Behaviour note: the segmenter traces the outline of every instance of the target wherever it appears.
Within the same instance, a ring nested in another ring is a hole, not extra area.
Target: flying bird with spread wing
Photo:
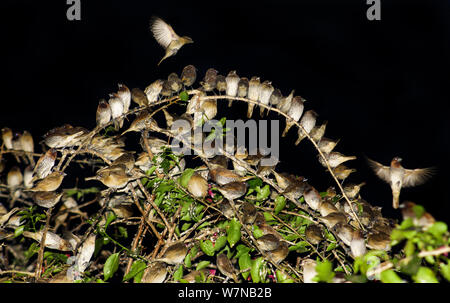
[[[176,34],[171,25],[168,24],[159,17],[152,17],[150,24],[150,28],[156,41],[166,50],[164,57],[158,62],[158,67],[162,61],[171,56],[175,55],[182,46],[186,44],[193,43],[193,41],[190,37],[186,36],[181,37]]]
[[[373,160],[367,158],[368,163],[374,171],[377,176],[384,181],[390,184],[392,190],[393,200],[393,208],[396,209],[399,207],[399,202],[400,192],[402,187],[413,187],[424,183],[430,178],[436,169],[432,167],[427,168],[411,169],[406,169],[400,164],[402,159],[398,157],[394,157],[391,162],[390,166],[385,166]]]

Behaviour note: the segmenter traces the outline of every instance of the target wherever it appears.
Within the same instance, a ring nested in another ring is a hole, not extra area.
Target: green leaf
[[[418,255],[414,255],[411,260],[407,263],[405,264],[401,264],[401,266],[400,271],[407,274],[411,276],[416,274],[420,267],[421,261],[421,259],[416,256]]]
[[[408,257],[413,255],[415,251],[415,245],[413,241],[412,240],[408,240],[406,243],[405,248],[404,246],[405,255]]]
[[[272,215],[271,213],[267,212],[263,212],[264,217],[266,221],[266,222],[275,221],[275,219]]]
[[[316,269],[317,275],[313,279],[319,282],[327,282],[327,283],[331,282],[335,274],[332,269],[332,264],[330,261],[326,260],[325,259],[322,263],[319,259],[319,261],[317,261]]]
[[[183,276],[183,267],[181,264],[180,267],[174,272],[173,277],[174,281],[179,281]]]
[[[104,275],[104,281],[108,281],[107,280],[112,277],[117,270],[119,265],[119,253],[115,253],[115,254],[110,255],[106,261],[103,269]]]
[[[263,181],[259,178],[254,178],[252,179],[247,181],[248,187],[250,189],[254,189],[259,186],[262,186],[263,185]]]
[[[250,273],[252,278],[253,283],[258,283],[261,281],[260,270],[264,260],[263,257],[259,257],[251,262],[251,269]]]
[[[204,241],[200,241],[200,247],[205,254],[209,256],[214,256],[214,254],[215,252],[213,243],[208,239]]]
[[[289,247],[289,251],[297,251],[298,253],[302,253],[307,251],[310,249],[306,248],[309,246],[309,243],[305,241],[300,241],[294,245]]]
[[[250,256],[248,252],[241,254],[238,260],[240,271],[245,270],[251,267],[252,265],[251,257]],[[249,271],[241,273],[244,279],[246,280],[250,273]]]
[[[135,260],[137,261],[134,261],[128,274],[124,276],[123,281],[127,281],[134,277],[134,283],[140,283],[141,280],[144,273],[145,267],[146,269],[146,264],[144,261],[140,260]]]
[[[188,101],[189,99],[189,95],[186,91],[182,91],[179,96],[180,100],[183,101]]]
[[[432,226],[428,228],[427,232],[431,233],[431,234],[437,238],[439,238],[444,234],[446,233],[448,228],[446,223],[438,221],[439,222],[435,222]]]
[[[278,283],[292,283],[294,282],[292,278],[281,271],[279,270],[277,270],[276,273],[276,278]]]
[[[279,212],[285,208],[286,204],[286,200],[284,196],[283,196],[280,195],[275,198],[275,202],[274,211],[275,215],[278,215]]]
[[[223,235],[218,238],[217,239],[214,245],[214,250],[217,251],[221,250],[227,243],[227,237],[224,235]]]
[[[327,246],[326,251],[327,252],[328,252],[334,249],[334,247],[335,249],[337,245],[335,241],[334,243],[331,243]]]
[[[421,266],[423,267],[420,267],[416,275],[414,277],[413,275],[413,280],[417,283],[439,283],[435,276],[433,272],[430,268]]]
[[[14,232],[14,238],[18,237],[18,236],[22,235],[22,234],[24,230],[25,225],[24,225],[17,227]]]
[[[191,168],[186,168],[179,179],[179,183],[184,187],[187,187],[188,182],[193,174],[194,174],[195,170]]]
[[[186,268],[190,268],[191,266],[191,255],[189,254],[187,254],[184,260],[184,265],[185,263]]]
[[[402,222],[400,226],[400,229],[404,230],[410,228],[414,226],[413,221],[411,218],[408,218]]]
[[[269,185],[265,185],[257,194],[256,198],[258,201],[262,201],[267,199],[269,197],[270,193],[270,189]]]
[[[389,270],[383,271],[380,276],[381,282],[384,283],[404,283],[404,281],[391,269]]]
[[[112,221],[114,221],[117,217],[114,212],[113,213],[112,211],[108,213],[107,219],[105,225],[104,229],[105,227],[105,231],[106,229]]]
[[[210,263],[209,261],[201,261],[201,263],[200,261],[196,267],[197,272],[198,271],[203,269],[207,267]]]
[[[414,205],[416,206],[412,206],[414,207],[412,208],[415,214],[416,218],[421,218],[422,216],[425,212],[425,210],[423,206],[419,205]]]
[[[227,230],[227,240],[230,246],[231,247],[232,247],[240,240],[241,236],[241,225],[235,218],[230,221],[229,226]]]
[[[257,225],[253,225],[253,234],[256,239],[260,238],[261,237],[265,234],[263,232]]]
[[[251,248],[248,247],[242,244],[238,244],[236,248],[237,252],[234,258],[240,258],[241,255],[248,253],[251,251]]]
[[[443,263],[440,264],[440,271],[443,277],[448,281],[450,281],[450,261],[448,261],[446,265]]]

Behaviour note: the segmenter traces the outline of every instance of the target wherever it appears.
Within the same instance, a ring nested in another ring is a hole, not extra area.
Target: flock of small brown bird
[[[140,108],[130,126],[118,136],[104,136],[99,134],[89,137],[91,132],[82,127],[74,127],[68,124],[52,129],[44,135],[43,142],[49,149],[34,163],[34,142],[30,132],[14,133],[8,128],[1,129],[2,149],[20,151],[29,165],[23,173],[16,165],[7,172],[6,185],[11,191],[13,200],[29,193],[36,204],[45,208],[54,207],[60,200],[69,201],[62,191],[58,191],[66,174],[55,169],[58,152],[84,145],[86,150],[100,155],[112,163],[97,170],[94,176],[84,179],[99,181],[115,193],[117,200],[129,200],[128,190],[137,186],[135,181],[154,165],[150,155],[156,155],[171,146],[169,142],[156,137],[144,136],[144,131],[157,132],[167,131],[175,136],[182,131],[172,127],[176,121],[183,120],[193,129],[202,121],[213,119],[218,113],[217,100],[208,99],[208,93],[216,91],[228,98],[230,107],[234,99],[247,98],[252,101],[275,108],[290,117],[282,134],[286,135],[295,122],[299,122],[297,145],[308,136],[316,143],[326,160],[319,156],[319,162],[325,167],[330,166],[337,179],[343,182],[356,170],[346,167],[344,163],[357,158],[353,156],[346,156],[333,150],[339,141],[324,137],[327,121],[318,126],[316,122],[318,115],[312,110],[304,111],[304,99],[291,91],[288,96],[283,96],[280,90],[273,87],[271,81],[261,81],[260,77],[240,78],[234,70],[225,77],[212,68],[208,69],[186,108],[186,113],[179,117],[164,110],[167,129],[160,127],[153,116],[149,106],[161,99],[173,96],[187,88],[192,88],[197,78],[197,69],[191,64],[182,69],[180,78],[176,73],[171,73],[167,79],[158,79],[142,90],[138,88],[129,89],[125,84],[119,84],[117,92],[110,94],[108,101],[100,99],[96,114],[97,129],[103,128],[112,123],[117,131],[121,129],[133,101]],[[382,216],[380,208],[372,206],[360,197],[360,189],[365,183],[344,185],[344,191],[352,204],[345,203],[332,187],[323,198],[303,177],[277,172],[275,166],[269,167],[261,165],[262,154],[251,155],[244,147],[224,147],[236,158],[244,162],[266,178],[272,177],[287,198],[297,201],[302,197],[309,208],[317,215],[319,222],[308,225],[305,232],[306,240],[314,246],[325,240],[324,226],[334,233],[349,249],[353,257],[362,256],[367,248],[389,250],[391,231],[395,224]],[[247,193],[249,176],[246,166],[235,160],[229,166],[229,159],[223,155],[201,155],[207,166],[196,171],[188,181],[187,189],[191,195],[198,199],[207,198],[212,184],[225,198],[218,204],[222,214],[229,219],[237,215],[241,216],[244,224],[257,225],[263,234],[257,241],[258,247],[279,264],[289,255],[288,245],[274,228],[267,224],[261,212],[251,203],[240,199]],[[431,175],[432,169],[404,169],[400,164],[401,158],[393,158],[390,168],[372,160],[368,162],[379,177],[391,185],[393,197],[393,208],[399,207],[400,188],[421,184]],[[182,263],[188,251],[188,247],[181,242],[168,247],[163,256],[157,259],[145,272],[143,282],[163,282],[167,273],[167,264],[174,265]],[[151,29],[157,41],[166,49],[166,53],[159,63],[176,53],[185,43],[193,43],[191,38],[177,36],[172,27],[159,18],[153,18]],[[129,132],[141,132],[141,146],[143,150],[135,159],[134,152],[125,151],[124,135]],[[216,261],[218,270],[231,280],[238,281],[237,271],[225,254],[219,254]],[[71,244],[52,232],[47,238],[46,246],[54,249],[67,250]],[[307,268],[314,268],[315,260],[303,260],[304,281],[312,280]],[[169,177],[184,171],[186,163],[184,159],[169,169]],[[4,224],[11,220],[14,212],[8,212],[5,207],[0,214]],[[401,210],[405,218],[410,215],[412,204],[408,201]],[[366,231],[362,231],[352,217],[352,211],[357,214]],[[40,241],[42,234],[26,232],[25,236]],[[255,104],[248,103],[247,118],[252,117]],[[426,216],[420,224],[427,226],[433,221],[432,216]],[[0,159],[0,173],[4,168],[4,162]],[[265,107],[260,107],[260,116],[264,115]],[[205,138],[193,138],[202,142]],[[186,275],[186,280],[194,278]]]

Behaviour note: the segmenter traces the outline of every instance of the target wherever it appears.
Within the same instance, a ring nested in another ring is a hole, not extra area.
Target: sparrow
[[[28,131],[24,131],[20,137],[20,143],[23,151],[27,152],[28,153],[34,153],[34,141],[32,136]],[[27,154],[27,158],[29,159],[30,164],[34,166],[35,164],[33,157],[31,154]]]
[[[239,209],[239,210],[241,213],[243,218],[243,222],[246,224],[253,224],[255,221],[257,213],[257,209],[256,208],[252,203],[248,202],[243,202]]]
[[[325,224],[328,228],[333,228],[336,224],[341,223],[346,223],[347,221],[347,216],[340,212],[335,212],[328,215],[324,217],[319,217],[319,221],[320,221]]]
[[[54,191],[59,188],[63,180],[66,175],[64,172],[57,171],[50,174],[46,177],[38,182],[30,191],[34,191],[35,192],[40,191],[44,191],[48,192],[50,191]]]
[[[181,74],[181,80],[184,86],[189,87],[190,87],[195,83],[197,76],[197,72],[196,68],[192,65],[188,65],[184,67]]]
[[[345,165],[341,164],[337,166],[337,167],[333,169],[333,173],[334,173],[338,180],[344,181],[350,174],[356,171],[356,169],[351,168],[347,168]]]
[[[135,164],[135,160],[133,155],[132,152],[128,152],[123,154],[112,162],[110,166],[110,167],[116,165],[124,165],[125,167],[125,171],[128,173],[133,169]]]
[[[360,257],[366,253],[366,245],[365,240],[363,236],[363,232],[360,230],[354,230],[352,239],[350,243],[351,254],[352,254],[354,258]]]
[[[342,154],[338,152],[332,152],[328,154],[325,154],[325,157],[329,164],[331,168],[335,168],[339,165],[347,161],[354,160],[356,159],[356,156],[345,156]],[[325,167],[327,167],[325,162],[322,157],[319,156],[319,162]]]
[[[14,150],[21,151],[22,149],[22,147],[21,142],[22,144],[21,138],[21,134],[19,132],[15,132],[14,134],[13,132],[12,143],[12,149]]]
[[[162,84],[162,88],[160,94],[164,97],[171,97],[173,95],[173,91],[171,85],[171,84],[168,80],[164,80]]]
[[[2,139],[3,143],[7,150],[8,149],[13,149],[12,143],[13,133],[11,129],[6,127],[1,129]]]
[[[50,231],[47,231],[45,241],[45,247],[62,251],[70,251],[73,249],[69,242],[56,234]],[[43,230],[36,232],[24,231],[23,234],[24,237],[30,238],[39,242],[41,242],[43,235]]]
[[[124,105],[122,99],[115,93],[111,94],[110,93],[109,103],[111,111],[111,116],[114,121],[115,130],[117,131],[119,129],[123,126],[123,118],[120,118],[124,112]]]
[[[303,196],[305,201],[311,209],[316,210],[318,210],[320,205],[322,202],[322,198],[321,198],[319,193],[314,187],[310,186],[307,190],[304,191]]]
[[[188,190],[194,197],[202,199],[205,198],[208,193],[208,184],[206,179],[205,179],[197,173],[194,173],[189,180],[187,184],[187,188]]]
[[[339,211],[337,207],[333,204],[327,201],[323,201],[319,206],[319,209],[318,209],[322,217],[329,215],[328,214],[335,212],[337,212]]]
[[[320,126],[316,126],[312,129],[310,133],[309,133],[312,138],[316,143],[320,142],[325,133],[326,128],[328,121],[324,121]]]
[[[147,110],[142,110],[144,111],[140,112],[130,125],[130,127],[119,136],[122,136],[129,132],[140,132],[146,129],[157,130],[155,131],[160,130],[160,128],[157,123],[151,116],[150,112]]]
[[[260,77],[255,76],[250,79],[249,83],[248,92],[248,99],[252,100],[253,101],[258,101],[261,89]],[[249,103],[248,105],[247,118],[251,118],[255,104]]]
[[[99,127],[103,126],[110,122],[111,118],[111,109],[109,103],[108,103],[103,99],[102,98],[99,102],[96,113],[96,122]]]
[[[318,283],[312,279],[317,275],[316,269],[317,263],[312,259],[304,259],[301,264],[303,271],[303,282],[306,283]]]
[[[286,97],[282,97],[280,101],[279,101],[277,105],[277,109],[284,113],[287,113],[291,105],[292,100],[294,96],[295,90],[292,90],[288,96]]]
[[[291,118],[294,120],[293,122],[292,120],[286,119],[286,126],[282,134],[282,137],[285,137],[289,130],[294,124],[294,122],[295,121],[296,122],[300,119],[303,113],[304,108],[303,99],[299,96],[297,96],[292,99],[291,104],[286,114]]]
[[[362,186],[363,186],[367,183],[363,182],[359,184],[349,184],[344,187],[344,191],[348,198],[351,199],[355,199],[358,195]]]
[[[318,144],[319,149],[322,153],[327,154],[331,153],[332,151],[339,142],[339,140],[337,140],[335,141],[325,137],[322,137]]]
[[[271,251],[275,249],[279,246],[280,241],[279,238],[278,238],[272,234],[267,234],[262,236],[257,239],[257,242],[260,248],[264,251]]]
[[[289,253],[289,248],[287,244],[288,243],[282,242],[280,240],[278,247],[275,249],[271,251],[268,251],[267,254],[271,257],[273,261],[277,264],[281,263],[288,255]]]
[[[186,282],[192,283],[197,282],[196,278],[199,277],[201,280],[203,274],[204,277],[207,277],[210,273],[210,271],[206,268],[205,268],[201,270],[194,270],[187,274],[183,276],[183,280],[188,281]]]
[[[247,184],[244,182],[235,181],[237,182],[231,182],[224,185],[218,187],[219,192],[227,199],[231,201],[241,197],[242,196],[247,192]]]
[[[182,89],[183,85],[182,81],[181,80],[176,73],[170,73],[167,80],[170,87],[172,91],[176,93],[180,91]]]
[[[217,78],[216,87],[219,92],[225,92],[227,88],[227,84],[225,76],[222,75],[218,75]]]
[[[140,144],[141,146],[144,151],[146,151],[146,145],[144,141],[145,139],[150,147],[150,151],[155,155],[163,152],[165,148],[169,148],[172,147],[167,141],[160,139],[156,137],[149,136],[149,137],[144,139],[143,135],[142,137],[141,135]]]
[[[206,72],[204,78],[200,83],[202,86],[204,91],[207,92],[214,90],[216,88],[217,84],[218,71],[213,68],[209,68]]]
[[[265,80],[261,85],[260,93],[258,98],[261,104],[268,105],[269,105],[270,102],[270,98],[274,90],[274,88],[271,83],[271,81]],[[262,117],[265,109],[264,107],[260,107],[260,114]]]
[[[390,184],[392,190],[393,200],[393,208],[396,209],[399,207],[399,202],[400,192],[402,187],[413,187],[424,183],[431,177],[434,172],[434,168],[405,169],[401,164],[402,159],[398,157],[394,157],[391,162],[390,166],[385,166],[371,159],[367,159],[371,167],[374,171],[376,175],[384,181]]]
[[[390,245],[391,241],[390,235],[389,235],[382,232],[380,233],[374,233],[369,235],[367,239],[367,244],[366,246],[371,249],[378,250],[383,250],[387,251],[391,249]]]
[[[97,180],[103,183],[107,187],[116,189],[125,187],[130,180],[130,178],[126,172],[126,166],[122,164],[118,164],[120,165],[115,165],[111,166],[101,169],[97,172],[96,176],[85,178],[85,181],[93,180]]]
[[[135,165],[145,172],[150,169],[153,165],[153,163],[150,158],[149,154],[146,152],[141,152],[138,156],[135,162]]]
[[[147,106],[149,103],[148,98],[145,92],[138,88],[133,88],[131,91],[131,97],[132,101],[136,103],[139,107]],[[157,95],[159,95],[159,91],[158,93]],[[157,99],[157,96],[156,97],[155,99]]]
[[[117,93],[117,96],[122,100],[123,106],[123,113],[127,113],[131,104],[131,93],[129,89],[126,85],[122,84],[119,83],[118,85],[119,89]]]
[[[233,161],[233,166],[234,170],[233,171],[240,176],[244,177],[247,173],[247,168],[246,168],[243,166],[237,161]],[[234,155],[237,159],[244,160],[248,157],[248,152],[244,145],[239,147],[237,147],[235,155]]]
[[[23,175],[19,167],[15,166],[11,168],[7,175],[7,183],[8,187],[14,188],[22,184],[23,180]]]
[[[401,209],[403,220],[405,220],[409,218],[412,219],[414,225],[423,227],[427,228],[435,223],[435,220],[432,215],[427,212],[423,213],[421,217],[417,217],[414,211],[414,206],[415,208],[416,204],[410,201],[406,201],[408,202],[404,202],[399,206]]]
[[[23,174],[23,180],[25,188],[27,188],[28,189],[33,187],[33,170],[31,165],[30,165],[26,167]]]
[[[240,181],[242,180],[242,177],[233,172],[232,171],[222,167],[214,167],[216,168],[211,168],[209,172],[209,178],[215,183],[219,185],[224,185],[231,182]]]
[[[165,54],[163,58],[159,61],[158,66],[160,65],[162,61],[171,56],[175,55],[183,45],[193,43],[193,41],[190,37],[186,36],[181,37],[177,35],[171,26],[158,17],[152,17],[150,24],[150,28],[156,41],[165,49]]]
[[[238,93],[238,86],[240,81],[240,77],[237,74],[235,70],[231,71],[230,71],[225,79],[226,81],[226,95],[233,97],[236,97]],[[228,106],[230,107],[231,105],[233,100],[229,100]]]
[[[301,177],[293,177],[295,178],[289,180],[289,184],[282,194],[288,198],[289,199],[296,201],[308,190],[309,190],[310,186],[303,177],[299,176]],[[311,196],[312,196],[315,194],[312,192],[310,192]],[[315,200],[311,197],[311,202]]]
[[[75,146],[79,144],[81,140],[83,135],[87,133],[87,130],[81,127],[74,127],[69,124],[64,125],[53,129],[46,133],[43,137],[43,141],[48,147],[53,148],[60,148],[71,147]]]
[[[315,126],[316,122],[317,114],[315,111],[311,110],[307,111],[306,111],[299,123],[303,128],[306,132],[308,134],[310,133]],[[298,138],[295,143],[295,145],[298,145],[306,136],[306,135],[303,130],[300,127],[298,130]]]
[[[186,114],[195,114],[195,113],[200,111],[200,106],[203,101],[205,101],[201,98],[207,95],[206,94],[203,90],[198,90],[189,101],[187,106],[186,109]]]
[[[148,104],[158,101],[159,95],[161,93],[163,86],[164,81],[160,79],[158,79],[145,88],[144,93],[146,94],[148,102]]]
[[[162,110],[166,119],[167,127],[174,136],[187,132],[191,130],[193,126],[193,120],[191,116],[185,113],[180,116],[178,116],[174,114],[170,114],[167,110],[164,109]]]
[[[339,239],[341,239],[343,243],[347,245],[349,247],[353,238],[354,229],[349,224],[342,222],[338,222],[340,223],[335,224],[332,229],[334,230]]]
[[[306,239],[311,243],[311,244],[316,245],[318,244],[325,239],[323,229],[321,225],[317,224],[310,224],[306,227],[305,232]]]
[[[238,91],[237,96],[241,98],[243,98],[247,97],[249,85],[249,81],[248,78],[244,77],[241,77],[238,83]],[[230,104],[229,105],[230,107]]]
[[[276,90],[275,88],[270,97],[269,103],[271,106],[278,105],[281,100],[283,97],[281,93],[281,90],[277,88]]]
[[[164,253],[162,257],[158,259],[155,260],[164,262],[168,264],[175,265],[183,263],[188,250],[184,243],[178,243],[170,245]]]
[[[266,166],[261,165],[261,161],[257,166],[257,172],[258,176],[268,177],[273,171],[275,169],[276,165]]]
[[[284,190],[288,187],[291,182],[291,180],[295,180],[296,177],[293,175],[287,173],[281,172],[283,173],[278,173],[275,171],[273,171],[276,181],[279,187],[283,190]]]
[[[150,264],[144,271],[144,273],[141,280],[141,283],[163,283],[167,275],[167,266],[162,262],[157,262]]]
[[[63,192],[59,193],[52,191],[38,191],[33,193],[33,199],[36,204],[40,206],[45,208],[49,208],[55,206],[60,200],[63,195]]]
[[[218,155],[214,157],[209,161],[209,167],[212,169],[219,167],[226,169],[227,169],[228,165],[228,158],[223,155]]]
[[[217,255],[216,259],[216,263],[217,267],[222,274],[229,278],[235,280],[233,281],[238,282],[238,278],[236,274],[236,270],[233,266],[231,262],[225,254],[221,253]]]

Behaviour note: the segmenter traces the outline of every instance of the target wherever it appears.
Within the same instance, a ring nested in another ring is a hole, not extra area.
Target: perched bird
[[[316,126],[311,130],[309,134],[316,143],[320,142],[325,133],[326,128],[328,121],[324,121],[320,126]]]
[[[231,182],[240,181],[242,180],[242,177],[233,172],[232,171],[222,167],[214,167],[216,168],[211,168],[209,172],[209,178],[215,183],[219,185],[224,185]]]
[[[221,75],[217,75],[217,78],[216,87],[219,92],[225,92],[227,88],[227,84],[225,76]]]
[[[14,188],[22,184],[23,180],[23,175],[19,167],[15,166],[11,168],[7,175],[7,183],[8,187]]]
[[[280,101],[283,97],[280,89],[274,89],[270,97],[269,103],[271,106],[278,105]]]
[[[176,73],[170,73],[167,80],[168,82],[168,84],[173,92],[177,93],[178,92],[182,89],[183,85],[182,81],[181,80]]]
[[[226,80],[226,95],[233,97],[236,97],[238,93],[238,88],[240,80],[240,78],[237,74],[235,70],[229,72],[225,80]],[[232,103],[233,100],[229,100],[228,106],[230,107]]]
[[[214,157],[208,162],[208,166],[212,169],[219,167],[226,169],[228,165],[228,158],[223,155],[218,155]]]
[[[125,187],[130,180],[130,178],[126,172],[126,166],[122,164],[118,164],[120,165],[115,165],[111,166],[101,169],[97,172],[96,176],[85,178],[86,181],[93,180],[97,180],[101,182],[106,186],[110,188],[121,188]]]
[[[319,209],[318,209],[321,215],[322,216],[326,216],[331,213],[339,211],[334,204],[331,203],[327,201],[323,201],[319,206]]]
[[[240,79],[238,83],[238,91],[237,96],[241,98],[243,98],[247,97],[249,85],[249,81],[248,78],[244,77],[240,78]],[[229,105],[230,107],[230,102]]]
[[[183,262],[188,251],[188,249],[184,243],[182,243],[178,242],[178,243],[173,244],[167,248],[162,257],[158,259],[155,260],[164,262],[168,264],[175,265],[183,263]]]
[[[202,85],[204,91],[207,92],[214,90],[216,88],[218,71],[213,68],[209,68],[206,72],[202,82],[201,80],[200,84]]]
[[[167,275],[167,266],[162,262],[156,262],[151,264],[145,269],[145,270],[141,280],[141,283],[163,283]]]
[[[198,90],[189,101],[187,106],[186,109],[186,114],[195,114],[195,113],[200,111],[200,106],[203,101],[205,101],[201,98],[204,96],[206,96],[206,94],[204,91],[200,90]]]
[[[295,90],[292,90],[288,96],[284,97],[283,96],[279,102],[278,101],[277,107],[281,112],[286,113],[289,109],[291,105],[292,100],[294,96]]]
[[[123,113],[127,113],[131,104],[131,93],[129,89],[126,85],[122,84],[119,83],[118,85],[119,89],[117,93],[117,96],[122,100],[123,106]]]
[[[221,253],[217,255],[216,259],[216,263],[217,267],[222,274],[229,278],[235,280],[233,281],[238,282],[238,278],[236,274],[236,270],[229,259],[225,254]]]
[[[297,145],[307,136],[305,133],[309,134],[315,126],[316,122],[317,114],[315,111],[311,110],[307,111],[306,111],[299,123],[302,127],[303,127],[304,131],[300,127],[298,130],[298,138],[295,143],[295,145]]]
[[[279,244],[280,241],[279,238],[278,238],[272,234],[267,234],[262,236],[257,239],[257,242],[260,248],[264,251],[271,251],[277,248]]]
[[[25,188],[27,188],[28,189],[33,187],[33,170],[31,165],[30,165],[26,167],[23,174],[23,180]]]
[[[59,193],[52,191],[39,191],[33,193],[33,199],[36,204],[40,206],[45,208],[49,208],[55,206],[60,200],[64,193],[63,192]]]
[[[355,199],[358,195],[362,186],[363,186],[367,183],[363,182],[359,184],[349,184],[344,187],[344,191],[348,198],[351,199]]]
[[[3,143],[7,150],[8,149],[13,149],[12,143],[13,133],[11,129],[6,127],[1,129],[2,139]]]
[[[295,201],[301,197],[310,187],[310,186],[302,176],[298,177],[294,176],[296,177],[289,179],[289,184],[285,190],[283,191],[283,195],[287,197],[289,199]]]
[[[246,201],[240,206],[239,210],[241,213],[243,218],[243,222],[246,224],[253,224],[256,218],[257,212],[257,210],[255,206],[251,203]]]
[[[56,234],[50,231],[47,231],[45,241],[45,247],[62,251],[70,251],[73,249],[69,242]],[[36,232],[24,231],[22,236],[33,239],[39,242],[41,242],[43,235],[43,230]]]
[[[57,171],[50,174],[46,177],[38,182],[30,191],[36,191],[34,192],[41,191],[54,191],[59,188],[63,180],[66,175],[66,173],[58,171]]]
[[[208,184],[206,179],[205,179],[197,173],[194,173],[189,180],[187,184],[187,188],[188,190],[194,197],[203,199],[204,198],[205,198],[208,193]]]
[[[231,219],[233,218],[235,214],[229,201],[225,199],[224,198],[220,204],[219,203],[219,208],[222,213],[227,219]]]
[[[322,222],[329,228],[333,228],[337,223],[346,223],[347,221],[347,216],[340,212],[335,212],[333,213],[327,215],[327,216],[318,218],[320,219],[318,220]]]
[[[149,103],[148,97],[147,96],[145,92],[138,88],[133,88],[131,91],[131,97],[132,101],[136,103],[139,107],[147,106]],[[156,95],[159,95],[159,91],[158,94]],[[158,97],[154,98],[156,99]],[[155,101],[157,100],[153,100]]]
[[[142,131],[146,129],[155,130],[160,130],[160,129],[157,123],[152,117],[149,111],[147,110],[142,110],[144,111],[140,112],[130,125],[130,127],[119,136],[123,136],[126,133],[134,131],[134,132],[138,132]]]
[[[393,200],[393,208],[396,209],[399,207],[399,202],[400,192],[402,187],[413,187],[425,183],[428,179],[434,172],[434,168],[406,169],[402,167],[401,163],[402,159],[398,157],[394,157],[391,162],[390,166],[385,166],[371,159],[367,159],[371,167],[374,171],[376,175],[384,181],[390,184],[392,190]]]
[[[369,235],[367,239],[367,247],[371,249],[379,250],[383,250],[387,251],[390,250],[391,246],[390,247],[391,240],[390,235],[380,232],[382,233],[374,233]]]
[[[270,98],[274,90],[274,88],[271,83],[271,81],[265,80],[261,85],[260,93],[258,98],[261,104],[268,105],[269,105],[270,102]],[[265,109],[264,107],[260,107],[260,114],[262,117]]]
[[[158,66],[159,66],[161,62],[167,58],[176,54],[182,46],[186,44],[193,43],[193,41],[190,37],[186,36],[181,37],[177,35],[171,26],[158,17],[153,17],[151,20],[151,24],[150,28],[156,40],[165,50],[165,54],[163,58],[159,61]]]
[[[162,90],[164,81],[160,79],[158,79],[145,88],[144,93],[145,93],[147,97],[148,103],[149,104],[153,103],[157,101]]]
[[[34,153],[34,141],[32,136],[28,131],[24,131],[20,137],[20,143],[23,151],[27,152],[28,153]],[[35,163],[33,158],[32,154],[27,154],[27,158],[29,159],[30,164],[34,166]]]
[[[292,99],[291,104],[286,114],[291,118],[294,120],[293,122],[292,120],[286,119],[286,126],[282,134],[282,137],[285,137],[289,130],[294,124],[294,122],[295,121],[296,122],[300,119],[303,113],[304,108],[303,99],[299,96],[297,96]]]
[[[338,152],[332,152],[330,153],[325,155],[325,157],[329,164],[331,168],[335,168],[339,165],[347,161],[354,160],[356,159],[356,156],[345,156],[342,154]],[[326,163],[323,158],[319,156],[319,162],[325,167],[327,167]]]
[[[267,252],[267,253],[272,259],[276,264],[279,264],[281,262],[288,256],[289,252],[289,248],[287,244],[288,243],[282,242],[280,240],[278,247],[275,249]]]
[[[203,281],[202,279],[207,277],[210,273],[210,271],[206,268],[201,269],[203,270],[194,270],[189,273],[185,275],[184,275],[182,279],[190,283],[198,282],[199,281]]]
[[[281,172],[283,173],[278,173],[275,171],[273,171],[273,173],[277,182],[278,186],[283,190],[284,190],[290,185],[291,181],[291,180],[295,180],[296,177],[293,175],[287,173]]]
[[[253,101],[258,101],[261,89],[260,77],[253,76],[250,80],[249,82],[248,93],[248,99],[252,100]],[[255,104],[251,103],[248,104],[247,118],[251,118]]]
[[[120,118],[124,112],[124,105],[122,99],[115,93],[111,94],[110,93],[109,103],[111,111],[111,115],[114,122],[115,130],[116,130],[120,129],[123,125],[123,118]]]
[[[339,165],[333,169],[333,173],[334,173],[338,180],[344,181],[350,174],[356,171],[356,169],[351,168],[347,168],[345,165],[341,164]]]
[[[134,167],[135,163],[135,159],[132,153],[133,152],[126,152],[116,159],[111,163],[110,167],[116,165],[123,165],[125,166],[125,170],[127,173],[131,171]]]
[[[332,152],[332,151],[339,142],[339,140],[332,140],[328,138],[324,137],[321,137],[323,138],[319,141],[318,146],[321,152],[325,154],[328,154]]]
[[[351,252],[354,258],[360,257],[366,253],[366,245],[365,240],[363,236],[363,232],[360,230],[355,230],[353,233],[352,241],[350,242],[350,246]]]
[[[245,194],[247,190],[247,184],[244,182],[235,181],[237,182],[231,182],[224,185],[218,187],[219,192],[227,199],[231,201],[241,197],[241,196],[245,195]]]
[[[48,132],[43,136],[44,140],[43,140],[45,144],[51,148],[59,148],[72,147],[78,145],[82,139],[83,135],[87,133],[87,130],[81,127],[74,127],[69,124],[64,125],[53,129]]]
[[[315,278],[317,274],[316,270],[317,262],[312,259],[304,259],[301,264],[301,265],[303,269],[303,282],[306,283],[318,283],[313,279]]]
[[[181,80],[184,86],[190,87],[191,86],[195,83],[197,76],[197,72],[196,68],[192,65],[188,65],[184,67],[181,74]]]
[[[404,202],[399,206],[401,209],[403,220],[410,219],[412,219],[414,225],[424,227],[426,228],[434,224],[435,220],[432,215],[427,212],[423,213],[419,218],[414,210],[415,210],[416,205],[414,202],[408,201]]]
[[[324,232],[320,224],[311,224],[307,226],[305,230],[305,234],[306,238],[311,244],[316,245],[318,244],[325,239],[324,234]]]
[[[12,149],[17,151],[21,151],[22,149],[22,144],[21,146],[22,141],[21,140],[21,134],[19,132],[15,132],[14,134],[13,132],[12,143]]]
[[[109,103],[108,103],[103,99],[102,98],[99,102],[96,113],[96,120],[97,126],[103,126],[110,122],[111,118],[111,109]]]
[[[338,222],[340,223],[335,224],[333,228],[331,228],[335,231],[338,238],[342,240],[342,242],[348,246],[350,246],[350,244],[353,238],[354,229],[348,224],[343,222]]]
[[[217,100],[205,100],[200,104],[200,108],[199,109],[202,116],[205,120],[206,121],[213,119],[217,114]]]
[[[321,199],[319,192],[313,187],[311,186],[306,190],[304,191],[303,196],[305,200],[305,201],[311,209],[316,210],[318,210],[320,205],[322,201],[322,197]]]

